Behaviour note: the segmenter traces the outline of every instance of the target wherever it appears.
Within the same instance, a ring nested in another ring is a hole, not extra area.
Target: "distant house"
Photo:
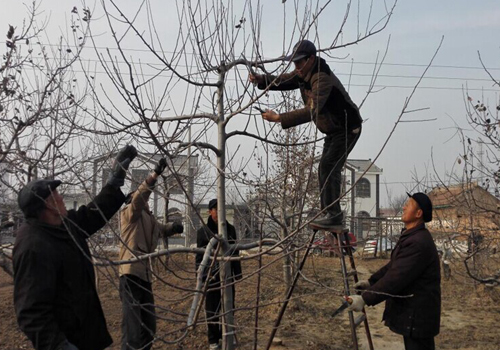
[[[372,163],[370,159],[364,160],[352,159],[348,159],[343,172],[343,180],[341,192],[346,194],[340,199],[340,204],[343,211],[347,227],[359,238],[365,238],[370,235],[375,235],[379,229],[377,217],[379,216],[380,204],[380,176],[383,170]],[[265,217],[261,212],[266,208],[272,210],[280,207],[283,203],[275,198],[268,198],[269,193],[257,192],[257,195],[248,202],[248,205],[252,207],[253,216],[250,221],[250,232],[257,232],[257,227],[261,227],[266,237],[277,237],[280,233],[281,228],[275,221]],[[307,193],[314,199],[304,204],[303,211],[302,222],[309,220],[318,214],[319,206],[319,189],[316,187]],[[295,216],[289,218],[292,223],[299,217]],[[314,160],[319,163],[320,156]],[[351,187],[355,184],[354,190],[350,191]],[[276,213],[282,212],[276,209]],[[260,199],[262,196],[265,200]]]
[[[364,238],[377,232],[377,219],[380,215],[380,176],[384,170],[372,163],[371,159],[362,160],[358,159],[348,159],[346,163],[346,169],[344,181],[344,190],[348,190],[355,183],[355,188],[346,195],[341,203],[341,205],[347,217],[350,218],[350,230],[359,238]]]
[[[4,163],[0,163],[0,205],[6,204],[11,202],[12,201],[14,196],[10,187],[11,183],[10,182],[10,176],[8,171],[8,164]]]
[[[194,228],[192,224],[193,212],[189,204],[188,197],[193,201],[194,177],[198,170],[198,156],[196,155],[189,157],[185,155],[177,155],[169,164],[156,185],[155,190],[150,198],[150,207],[154,215],[160,220],[181,220],[184,224],[185,230],[185,234],[192,237]],[[130,166],[125,184],[122,189],[124,193],[136,190],[152,171],[161,157],[159,154],[139,153]],[[92,186],[93,195],[95,195],[106,182],[110,172],[110,168],[116,153],[99,156],[93,159],[94,175]],[[86,195],[76,194],[72,197],[69,197],[68,207],[72,208],[74,203],[80,204],[80,200]],[[178,179],[181,181],[183,189],[178,184]]]
[[[468,235],[473,231],[485,235],[498,235],[498,231],[500,226],[500,200],[489,192],[474,182],[472,183],[463,183],[445,187],[436,187],[428,194],[433,204],[433,221],[428,225],[434,232],[463,234]]]
[[[19,223],[20,219],[18,210],[17,201],[11,189],[10,176],[8,170],[8,164],[4,163],[0,163],[0,235],[5,234],[12,234],[15,226]]]

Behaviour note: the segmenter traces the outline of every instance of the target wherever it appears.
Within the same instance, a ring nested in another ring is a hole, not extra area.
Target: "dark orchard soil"
[[[310,256],[304,269],[304,278],[301,278],[277,334],[283,344],[274,345],[272,349],[349,349],[352,345],[347,312],[332,319],[330,314],[341,303],[342,287],[339,259],[334,257]],[[451,280],[442,281],[442,296],[443,302],[441,332],[436,338],[437,349],[500,349],[500,334],[497,323],[500,318],[499,291],[486,289],[465,278],[460,264],[455,263]],[[194,262],[192,257],[176,256],[168,260],[167,268],[159,263],[156,268],[160,276],[154,283],[158,320],[157,339],[153,349],[207,349],[206,325],[201,314],[197,327],[184,334],[184,327],[192,300],[191,289],[194,285]],[[259,349],[265,348],[269,335],[282,303],[284,292],[281,261],[267,256],[263,261],[264,268],[261,277],[257,332],[255,332],[258,275],[250,272],[257,270],[258,262],[254,260],[243,261],[244,280],[237,284],[236,320],[239,349],[253,349],[253,336],[257,333]],[[12,295],[13,291],[12,279],[4,272],[0,270],[0,349],[30,349],[31,345],[24,335],[18,330],[15,318]],[[114,340],[111,349],[119,349],[121,313],[121,305],[116,286],[118,281],[115,269],[101,269],[99,271],[99,292],[110,332]],[[375,349],[403,349],[402,338],[388,330],[380,321],[384,304],[366,309]],[[383,259],[364,259],[356,258],[358,271],[364,279],[388,261]],[[357,333],[363,350],[367,348],[362,326]]]

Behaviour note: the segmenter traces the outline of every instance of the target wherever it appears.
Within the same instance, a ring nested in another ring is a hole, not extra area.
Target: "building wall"
[[[363,198],[355,196],[355,207],[356,211],[355,215],[362,211],[368,213],[372,217],[377,217],[377,184],[376,182],[377,178],[376,174],[372,174],[368,173],[363,176],[370,182],[370,196]],[[355,176],[357,182],[361,174],[357,173]]]
[[[352,232],[360,239],[366,238],[367,236],[376,234],[378,228],[376,223],[377,222],[369,218],[377,218],[379,211],[379,203],[377,199],[378,183],[379,172],[371,172],[369,171],[362,177],[370,182],[370,187],[369,196],[365,197],[358,197],[356,188],[352,191],[349,192],[341,202],[342,209],[347,217],[352,220],[346,223]],[[353,183],[357,182],[363,173],[363,172],[347,167],[344,174],[344,180],[345,184],[344,191],[350,189]],[[368,218],[364,219],[364,214]]]
[[[11,191],[7,184],[9,184],[10,176],[7,172],[6,169],[7,169],[7,165],[1,162],[0,167],[0,175],[1,179],[0,184],[0,204],[5,204],[10,202],[13,200]]]

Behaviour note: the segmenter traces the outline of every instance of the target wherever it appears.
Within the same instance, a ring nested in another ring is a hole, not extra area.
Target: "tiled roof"
[[[451,207],[465,206],[472,207],[490,207],[496,205],[500,205],[500,200],[495,197],[490,193],[475,183],[461,184],[450,185],[445,187],[435,187],[428,195],[432,202],[435,209]]]
[[[356,159],[349,159],[348,158],[347,163],[357,169],[357,171],[362,172],[363,172],[370,167],[369,173],[370,172],[377,172],[382,173],[383,170],[372,163],[371,159],[364,160]]]

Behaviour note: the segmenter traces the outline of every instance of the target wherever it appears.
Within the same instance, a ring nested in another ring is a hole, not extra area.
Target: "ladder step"
[[[354,324],[354,326],[357,327],[363,322],[366,320],[366,316],[364,313],[360,315],[355,319]]]

